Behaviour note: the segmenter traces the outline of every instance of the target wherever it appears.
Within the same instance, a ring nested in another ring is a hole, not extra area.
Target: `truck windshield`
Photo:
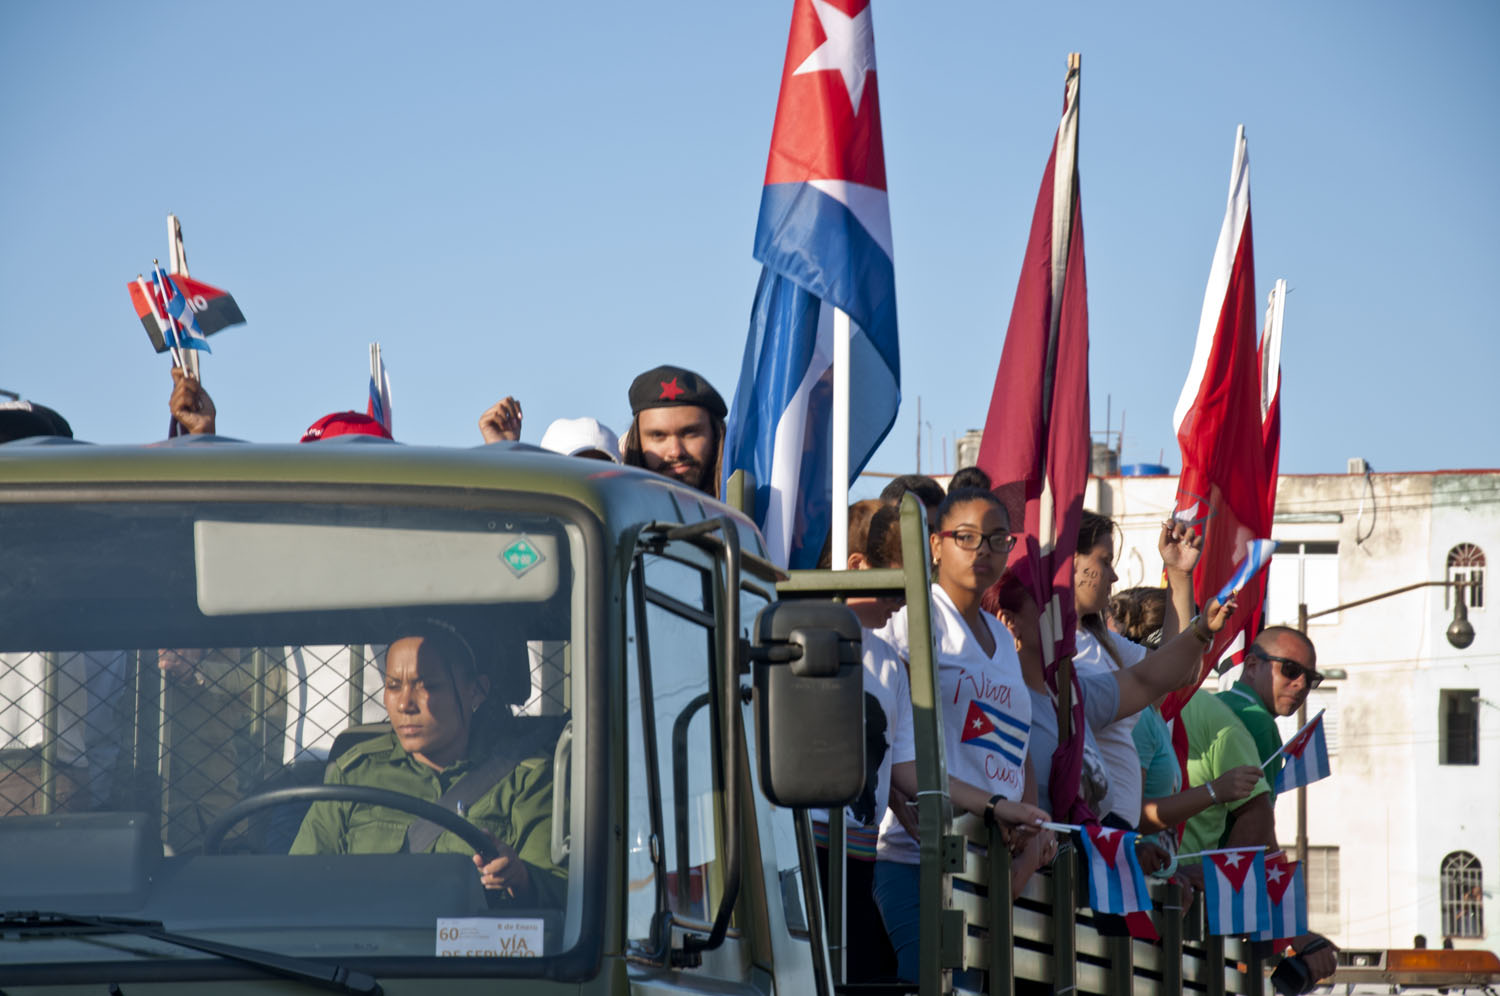
[[[395,974],[456,970],[455,958],[496,974],[557,975],[556,957],[577,953],[586,933],[581,825],[590,783],[571,761],[584,743],[586,527],[571,506],[516,499],[514,508],[346,501],[74,501],[0,504],[0,908],[144,920],[178,934],[294,957],[377,963]],[[142,938],[71,930],[26,938],[0,931],[0,977],[64,966],[173,962],[182,978],[211,978],[223,963],[207,952]]]

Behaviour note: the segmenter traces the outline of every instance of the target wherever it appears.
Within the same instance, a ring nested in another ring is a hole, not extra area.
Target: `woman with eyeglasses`
[[[1016,855],[1011,890],[1017,894],[1035,868],[1051,860],[1057,847],[1051,832],[1038,827],[1049,815],[1035,805],[1035,786],[1026,757],[1032,709],[1011,637],[980,605],[981,594],[1000,576],[1013,543],[1006,507],[989,491],[969,487],[951,492],[939,508],[929,538],[935,577],[931,590],[932,625],[943,710],[942,720],[950,797],[955,807],[982,816],[987,824],[998,823]],[[894,815],[888,812],[879,832],[874,894],[897,955],[901,979],[916,980],[919,961],[919,844]],[[916,797],[915,755],[895,755],[891,783],[910,799]],[[896,634],[893,641],[903,658],[910,659],[903,606],[881,634]]]

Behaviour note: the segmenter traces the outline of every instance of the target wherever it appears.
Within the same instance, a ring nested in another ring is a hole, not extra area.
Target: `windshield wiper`
[[[219,943],[164,929],[161,922],[118,917],[100,917],[58,912],[20,911],[0,914],[0,931],[15,931],[20,936],[56,936],[73,937],[94,934],[128,934],[149,938],[260,968],[268,972],[353,996],[381,996],[383,989],[374,977],[345,967],[233,945]]]

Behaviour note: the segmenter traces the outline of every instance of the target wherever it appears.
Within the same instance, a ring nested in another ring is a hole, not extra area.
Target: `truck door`
[[[629,854],[627,889],[627,949],[633,990],[648,991],[659,988],[760,992],[752,980],[749,941],[733,921],[720,947],[699,953],[686,951],[685,936],[709,934],[724,890],[724,815],[719,693],[714,677],[719,644],[714,626],[720,564],[710,551],[686,542],[673,542],[638,556],[632,570],[627,609],[628,759],[627,837]]]

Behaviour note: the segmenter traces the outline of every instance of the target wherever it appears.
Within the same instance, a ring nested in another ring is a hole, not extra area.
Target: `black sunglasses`
[[[1257,647],[1253,649],[1257,656],[1267,661],[1279,664],[1281,674],[1289,681],[1295,681],[1298,677],[1306,676],[1308,690],[1316,689],[1324,681],[1324,675],[1311,668],[1306,667],[1299,662],[1288,658],[1272,655]]]

